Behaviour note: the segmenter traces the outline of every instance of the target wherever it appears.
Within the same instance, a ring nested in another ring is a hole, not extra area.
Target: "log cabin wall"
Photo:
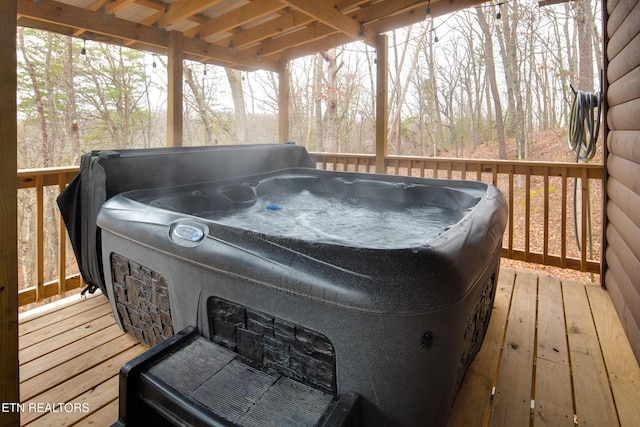
[[[606,212],[607,216],[604,273],[604,283],[608,290],[637,357],[640,361],[640,0],[606,0],[603,6],[606,25],[605,40],[606,99],[608,106],[605,114],[608,129],[606,133],[608,152],[606,156],[607,180]]]

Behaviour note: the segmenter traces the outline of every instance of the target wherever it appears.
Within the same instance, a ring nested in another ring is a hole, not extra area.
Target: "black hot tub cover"
[[[65,223],[82,278],[88,285],[89,293],[99,288],[107,295],[102,264],[100,230],[96,224],[97,215],[103,203],[110,198],[125,191],[180,185],[246,175],[293,167],[316,167],[305,148],[291,144],[266,144],[262,145],[240,145],[226,146],[92,151],[81,156],[80,172],[58,197],[57,202]]]

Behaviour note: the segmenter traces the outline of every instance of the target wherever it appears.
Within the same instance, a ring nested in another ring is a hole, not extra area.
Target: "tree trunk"
[[[576,20],[578,37],[579,77],[578,82],[579,86],[578,89],[587,92],[593,92],[594,83],[593,56],[593,33],[592,29],[593,15],[590,2],[586,0],[579,0],[575,2],[576,4]]]
[[[525,124],[524,103],[522,97],[520,75],[518,65],[517,42],[518,4],[514,3],[504,3],[502,9],[502,14],[504,43],[501,42],[501,52],[502,54],[509,98],[509,111],[506,129],[515,135],[518,161],[525,159],[526,153],[526,145]]]
[[[496,129],[498,145],[498,151],[499,159],[503,160],[507,158],[506,153],[505,130],[503,119],[502,106],[498,89],[495,69],[493,43],[492,34],[485,17],[483,9],[476,9],[479,23],[484,35],[484,44],[485,58],[491,93],[493,100],[493,104],[495,111]]]
[[[205,145],[215,145],[215,139],[212,124],[208,109],[207,104],[204,98],[204,92],[202,87],[197,80],[194,75],[192,68],[186,66],[184,75],[186,83],[190,87],[195,99],[200,117],[203,122],[205,130]]]
[[[319,151],[327,151],[324,138],[322,114],[322,90],[323,62],[322,56],[319,54],[315,56],[314,67],[314,93],[315,91],[314,102],[315,128],[315,135],[316,149]]]
[[[331,152],[338,152],[338,130],[337,117],[338,91],[337,74],[342,65],[337,63],[337,55],[335,49],[331,49],[320,54],[327,63],[327,71],[325,79],[325,98],[326,108],[323,120],[326,132],[325,139],[326,149]]]
[[[17,36],[18,40],[18,45],[22,54],[25,68],[29,76],[34,93],[40,126],[42,162],[36,166],[41,167],[51,166],[48,159],[49,133],[46,113],[44,105],[45,101],[42,92],[39,80],[28,52],[25,46],[24,35],[22,29],[18,28],[18,32]]]
[[[65,92],[66,97],[65,108],[65,137],[66,141],[65,145],[71,147],[71,152],[74,156],[71,160],[72,165],[77,164],[81,152],[80,145],[80,137],[74,81],[73,56],[74,56],[73,47],[73,37],[67,36],[64,40],[65,46],[63,66],[64,66]]]
[[[248,143],[248,133],[247,118],[242,81],[241,71],[229,68],[225,68],[231,90],[234,106],[234,113],[236,128],[236,142],[244,144]]]

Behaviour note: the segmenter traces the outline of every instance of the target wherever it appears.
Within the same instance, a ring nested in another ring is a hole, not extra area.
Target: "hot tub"
[[[242,355],[247,362],[266,371],[279,373],[331,393],[357,392],[364,398],[364,426],[444,425],[461,380],[482,343],[491,312],[496,285],[507,207],[499,191],[485,183],[441,180],[293,168],[243,177],[169,188],[126,192],[107,200],[96,219],[101,231],[105,284],[119,324],[126,331],[151,345],[189,325],[195,325],[203,336]]]

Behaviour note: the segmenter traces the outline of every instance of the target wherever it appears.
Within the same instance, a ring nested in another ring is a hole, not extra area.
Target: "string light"
[[[263,50],[261,47],[256,53],[256,59],[259,63],[260,62],[263,60],[263,53],[262,55]]]
[[[83,47],[80,52],[80,53],[82,56],[86,56],[87,51],[86,48],[86,39],[83,39]]]
[[[503,22],[501,12],[501,4],[503,3],[498,3],[498,11],[496,15],[495,22],[496,29],[497,28],[502,28],[503,24]]]
[[[425,23],[427,26],[431,26],[433,23],[433,18],[431,13],[430,4],[430,0],[428,0],[427,5],[425,21]]]
[[[157,68],[156,57],[156,56],[157,55],[153,54],[152,64],[152,68]]]

